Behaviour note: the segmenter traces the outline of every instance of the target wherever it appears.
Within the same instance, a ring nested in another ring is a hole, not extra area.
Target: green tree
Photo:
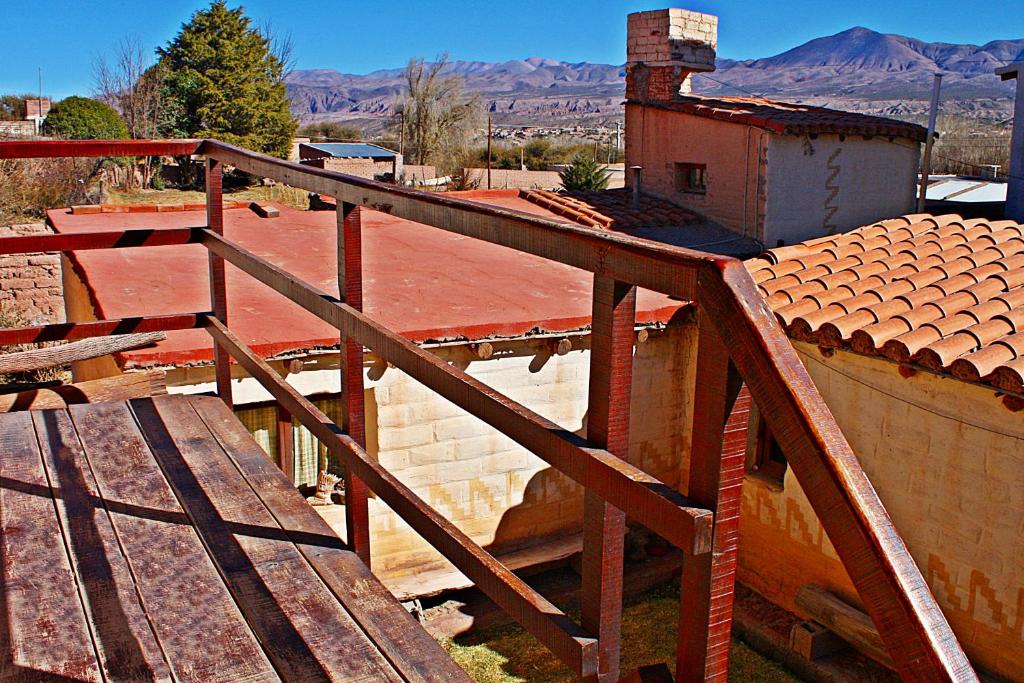
[[[44,135],[67,139],[128,139],[128,130],[124,121],[113,107],[97,100],[76,96],[72,96],[58,102],[52,107],[41,129]]]
[[[166,135],[186,137],[208,137],[286,158],[297,126],[290,112],[285,83],[286,59],[275,53],[274,43],[268,32],[255,29],[242,8],[230,9],[224,0],[216,0],[206,9],[197,11],[168,45],[158,50],[165,75],[164,95],[168,98]]]
[[[578,154],[573,158],[568,167],[559,174],[563,187],[567,190],[603,190],[607,188],[609,175],[597,160],[588,155]]]

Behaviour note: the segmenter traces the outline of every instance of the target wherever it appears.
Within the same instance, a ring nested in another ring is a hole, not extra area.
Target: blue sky
[[[1019,0],[973,3],[968,0],[860,0],[855,2],[734,0],[616,1],[516,0],[512,2],[428,0],[251,0],[241,3],[258,23],[269,19],[278,31],[290,33],[295,41],[298,68],[330,68],[356,73],[403,66],[410,56],[432,56],[447,50],[454,59],[493,61],[539,56],[562,60],[620,63],[624,60],[625,15],[631,11],[676,6],[720,15],[719,54],[724,57],[743,58],[770,56],[811,39],[860,25],[883,32],[900,33],[931,41],[976,43],[1024,37],[1024,17]],[[4,2],[4,21],[0,22],[0,92],[36,91],[37,68],[42,67],[44,92],[58,97],[91,93],[93,65],[110,44],[131,33],[151,48],[167,43],[193,11],[207,3],[188,0],[38,0],[34,2]]]

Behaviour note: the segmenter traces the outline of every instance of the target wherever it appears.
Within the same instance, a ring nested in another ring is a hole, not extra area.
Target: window
[[[783,451],[769,429],[767,423],[759,414],[753,411],[751,424],[757,426],[749,432],[753,438],[749,443],[748,472],[767,483],[782,487],[788,464]]]
[[[677,162],[675,165],[675,183],[676,191],[680,192],[700,194],[705,194],[707,190],[707,184],[706,180],[707,172],[707,168],[706,164],[701,164]]]

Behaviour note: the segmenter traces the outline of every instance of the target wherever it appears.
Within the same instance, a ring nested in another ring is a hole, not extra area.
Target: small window
[[[677,162],[675,165],[675,181],[676,191],[680,192],[700,194],[705,194],[707,190],[706,176],[707,174],[707,168],[706,164],[698,164]]]
[[[765,420],[758,415],[756,432],[748,467],[749,472],[762,479],[782,487],[788,464],[786,458],[779,444],[772,434]]]

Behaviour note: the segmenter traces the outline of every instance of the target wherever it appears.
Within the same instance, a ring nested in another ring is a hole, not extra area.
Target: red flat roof
[[[537,332],[566,332],[590,325],[592,276],[585,271],[371,210],[363,210],[364,309],[373,319],[415,341],[512,337]],[[209,310],[207,251],[200,244],[143,248],[77,252],[72,257],[76,271],[87,288],[98,318],[113,318]],[[336,220],[334,211],[302,211],[280,206],[280,218],[262,219],[248,209],[225,209],[225,236],[322,290],[336,294]],[[227,273],[230,329],[263,356],[338,345],[336,331],[256,280],[228,264]],[[48,212],[49,223],[60,233],[132,228],[192,227],[205,225],[205,211],[73,215],[65,209]],[[211,339],[204,330],[173,331],[155,347],[126,352],[118,358],[125,367],[192,364],[212,361]],[[640,291],[637,319],[642,323],[667,322],[684,304],[657,293]],[[553,214],[519,197],[516,191],[476,191],[463,197],[554,218]]]

